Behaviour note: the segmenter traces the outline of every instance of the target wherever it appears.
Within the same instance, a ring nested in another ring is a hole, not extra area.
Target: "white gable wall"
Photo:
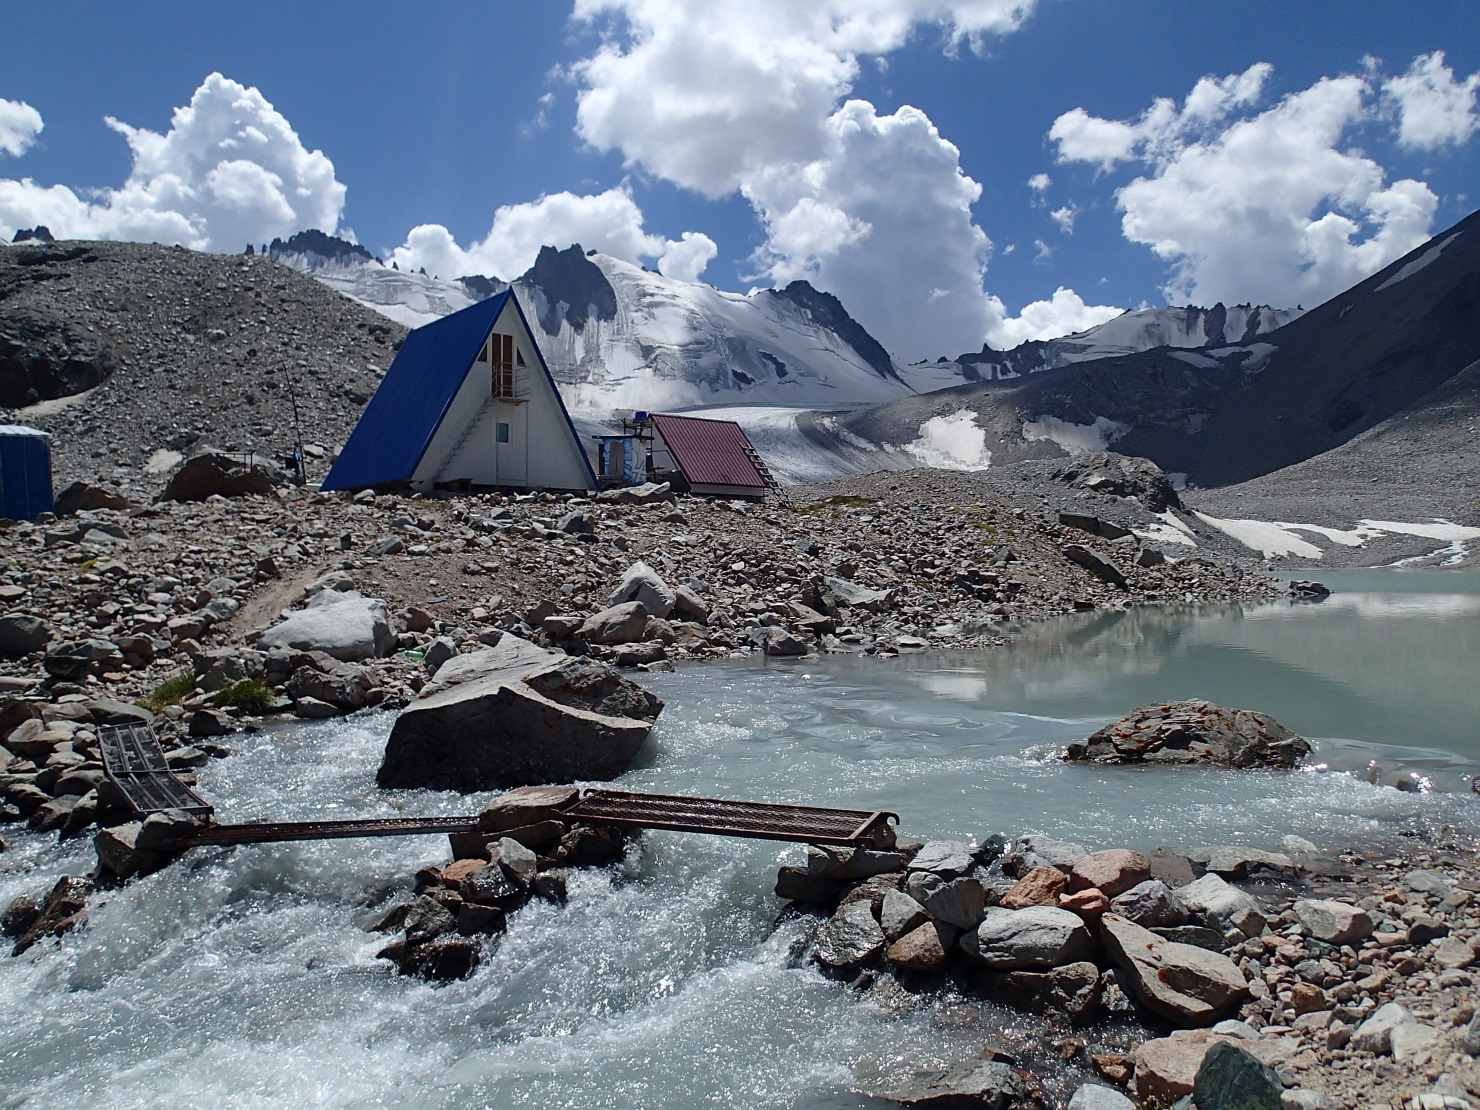
[[[413,478],[414,487],[429,490],[434,483],[468,482],[474,485],[583,490],[594,488],[579,444],[567,420],[554,385],[541,368],[539,356],[511,300],[494,324],[493,331],[512,335],[525,364],[516,371],[520,400],[493,399],[491,375],[487,364],[474,362]],[[508,443],[497,442],[497,425],[508,425]]]

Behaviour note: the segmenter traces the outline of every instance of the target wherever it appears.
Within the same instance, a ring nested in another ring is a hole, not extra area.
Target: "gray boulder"
[[[789,631],[779,627],[768,627],[758,631],[758,643],[764,655],[776,657],[793,657],[806,655],[809,650],[808,643]]]
[[[947,879],[969,873],[975,865],[970,846],[962,842],[946,841],[932,841],[926,843],[909,862],[909,870],[928,871]]]
[[[1067,1110],[1135,1110],[1136,1104],[1124,1093],[1113,1088],[1097,1084],[1086,1084],[1075,1091],[1068,1104]]]
[[[894,597],[892,591],[874,589],[839,577],[826,577],[825,583],[837,605],[873,611],[878,611],[887,607]]]
[[[1188,910],[1177,894],[1161,880],[1150,879],[1111,899],[1111,911],[1144,928],[1152,928],[1184,925],[1188,919]]]
[[[992,907],[987,909],[978,929],[965,933],[960,946],[971,961],[994,970],[1009,970],[1047,968],[1080,961],[1092,956],[1095,945],[1081,918],[1070,911],[1053,907],[1033,907],[1017,910]]]
[[[1115,914],[1106,914],[1101,920],[1101,939],[1109,953],[1127,974],[1134,992],[1147,1008],[1178,1025],[1206,1026],[1230,1013],[1247,995],[1247,983],[1236,965],[1224,955],[1193,946],[1168,941]]]
[[[676,602],[676,593],[663,580],[652,567],[640,560],[631,565],[624,574],[620,583],[610,596],[608,605],[615,606],[630,602],[640,602],[650,614],[661,619],[666,619],[673,612]]]
[[[1352,1035],[1349,1046],[1352,1051],[1384,1055],[1392,1052],[1392,1033],[1399,1027],[1415,1022],[1414,1015],[1397,1002],[1390,1002],[1381,1006],[1356,1028]]]
[[[313,595],[305,608],[294,612],[262,634],[258,645],[266,651],[294,649],[304,651],[321,651],[341,661],[352,662],[387,654],[393,642],[386,603],[378,598],[366,597],[355,591],[340,591],[325,589]]]
[[[52,638],[52,627],[46,620],[27,614],[13,613],[0,616],[0,657],[11,658],[22,657],[43,649]]]
[[[1088,854],[1085,848],[1080,845],[1037,834],[1019,837],[1007,851],[1004,865],[1014,874],[1020,877],[1025,875],[1036,867],[1051,867],[1067,873],[1078,860]]]
[[[1295,902],[1293,910],[1305,935],[1335,946],[1358,945],[1373,934],[1375,926],[1371,916],[1364,910],[1340,901],[1320,899],[1306,899]]]
[[[878,955],[884,949],[885,937],[882,929],[874,917],[871,906],[866,900],[843,903],[819,932],[815,947],[816,958],[821,964],[834,969],[855,968]]]
[[[576,637],[590,644],[611,645],[643,642],[646,638],[652,615],[642,602],[630,601],[609,607],[586,619],[576,631]]]
[[[1193,1088],[1193,1098],[1199,1110],[1281,1110],[1284,1086],[1274,1069],[1240,1046],[1229,1042],[1216,1042],[1209,1049],[1197,1071]]]
[[[979,1107],[985,1110],[1021,1110],[1041,1104],[1033,1096],[1026,1081],[1016,1067],[1000,1061],[973,1060],[956,1065],[946,1070],[918,1073],[910,1080],[889,1090],[876,1092],[878,1096],[906,1106],[925,1107]]]
[[[382,787],[451,789],[465,792],[535,784],[613,778],[629,768],[662,708],[662,701],[603,662],[549,652],[509,633],[496,646],[449,659],[411,705],[400,714],[391,732],[376,780]]]
[[[1068,745],[1067,760],[1106,763],[1202,764],[1244,768],[1291,768],[1311,750],[1309,743],[1266,714],[1247,710],[1226,708],[1207,701],[1193,700],[1142,706],[1125,717],[1089,736],[1086,740]]]
[[[1176,894],[1189,912],[1225,935],[1236,932],[1247,938],[1259,935],[1267,922],[1258,905],[1251,896],[1228,883],[1216,875],[1210,873],[1178,889]]]
[[[981,922],[985,908],[985,891],[981,882],[974,878],[964,877],[947,880],[931,872],[912,872],[907,884],[907,893],[922,905],[932,918],[955,926],[960,929],[973,929]]]
[[[1126,580],[1123,573],[1108,559],[1083,545],[1071,544],[1063,549],[1066,557],[1089,572],[1094,577],[1122,588],[1126,586]]]
[[[43,669],[55,679],[72,680],[118,668],[123,662],[122,652],[110,641],[98,639],[88,639],[58,644],[48,652],[43,661]]]

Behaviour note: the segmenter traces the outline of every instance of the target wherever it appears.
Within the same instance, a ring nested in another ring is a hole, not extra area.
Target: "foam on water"
[[[774,869],[801,851],[785,845],[650,832],[621,868],[577,875],[565,907],[534,903],[517,913],[495,953],[466,981],[437,986],[398,977],[374,954],[387,939],[359,927],[404,894],[418,865],[447,857],[439,836],[208,849],[95,901],[87,931],[0,963],[0,1106],[234,1106],[843,1107],[869,1105],[853,1088],[972,1057],[988,1037],[1028,1054],[1041,1051],[1031,1019],[943,994],[902,1005],[886,991],[862,994],[792,964],[791,949],[808,924],[795,918],[775,929]],[[968,838],[991,832],[1041,831],[1092,846],[1230,842],[1270,848],[1291,831],[1325,845],[1384,838],[1429,822],[1480,825],[1480,802],[1467,793],[1406,794],[1345,774],[1065,767],[1056,752],[1139,701],[1209,692],[1190,688],[1245,664],[1250,682],[1266,677],[1250,630],[1281,636],[1278,618],[1222,624],[1230,614],[1160,611],[1042,626],[1002,653],[745,662],[690,667],[644,680],[669,702],[641,766],[622,778],[626,787],[896,809],[908,834]],[[373,778],[392,718],[383,714],[232,738],[237,754],[201,769],[201,787],[228,820],[468,812],[478,800],[425,791],[379,792]],[[0,902],[91,866],[91,847],[18,832],[0,860]],[[1419,749],[1356,729],[1317,740],[1319,760],[1358,767],[1371,756],[1433,762],[1435,779],[1475,768],[1475,755],[1459,743]],[[1292,621],[1394,620],[1381,606],[1290,610]],[[1307,674],[1297,716],[1339,721],[1316,702],[1333,691]],[[1429,633],[1442,641],[1465,623],[1436,609]],[[1056,1090],[1072,1089],[1073,1074],[1057,1074]]]

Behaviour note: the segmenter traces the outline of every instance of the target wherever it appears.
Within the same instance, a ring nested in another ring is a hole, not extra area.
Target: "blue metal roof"
[[[413,476],[442,420],[467,375],[484,342],[513,292],[508,290],[410,332],[320,488],[327,490],[355,489],[409,480]]]

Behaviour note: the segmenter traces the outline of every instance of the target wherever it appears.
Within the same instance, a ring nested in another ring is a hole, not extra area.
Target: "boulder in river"
[[[509,633],[493,647],[459,656],[447,662],[394,724],[377,777],[381,787],[450,789],[468,792],[534,784],[613,778],[627,770],[649,733],[664,703],[604,662],[547,651]]]
[[[1068,745],[1067,760],[1117,764],[1140,763],[1217,765],[1240,768],[1263,767],[1289,769],[1311,750],[1309,743],[1268,715],[1250,710],[1226,708],[1200,699],[1143,706],[1080,742]]]
[[[1101,923],[1101,939],[1113,958],[1128,974],[1134,991],[1147,1008],[1180,1026],[1208,1025],[1231,1012],[1247,995],[1247,983],[1236,965],[1226,956],[1189,945],[1168,941],[1114,914],[1105,915]]]

